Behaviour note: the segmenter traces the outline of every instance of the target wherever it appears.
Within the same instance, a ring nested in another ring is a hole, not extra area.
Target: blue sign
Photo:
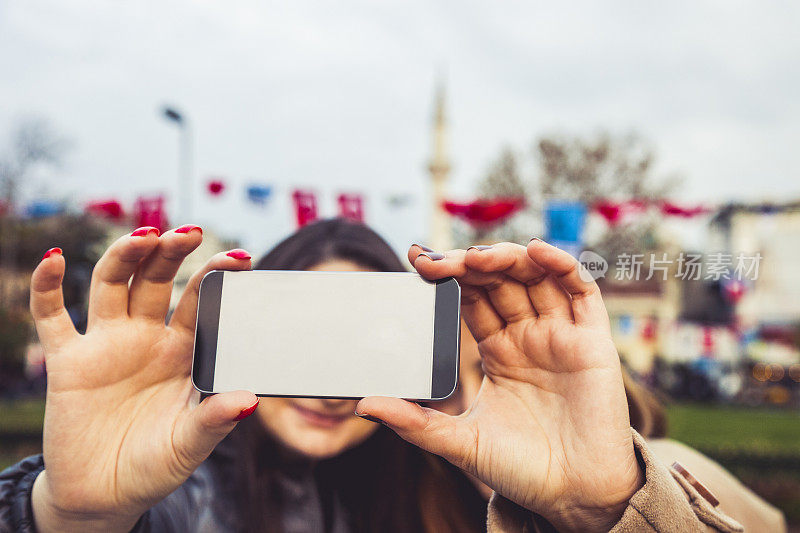
[[[247,189],[247,196],[248,200],[256,204],[265,205],[270,196],[272,191],[270,186],[260,185],[250,185]]]
[[[583,246],[583,232],[586,220],[587,208],[583,203],[571,201],[551,201],[545,207],[545,230],[546,240],[552,244],[568,251],[577,257]]]
[[[32,218],[42,218],[60,214],[65,211],[63,204],[46,200],[32,202],[25,207],[25,215]]]

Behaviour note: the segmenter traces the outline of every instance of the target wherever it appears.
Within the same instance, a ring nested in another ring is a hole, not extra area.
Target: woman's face
[[[261,399],[256,414],[266,429],[283,445],[293,451],[313,459],[323,459],[335,456],[363,442],[380,427],[375,423],[364,420],[354,415],[357,400],[340,400],[305,398],[265,398]],[[319,264],[309,269],[313,271],[365,271],[369,270],[345,260],[331,260]]]

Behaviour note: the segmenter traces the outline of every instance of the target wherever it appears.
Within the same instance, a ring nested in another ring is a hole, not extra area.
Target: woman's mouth
[[[322,412],[310,409],[294,403],[290,404],[303,419],[308,424],[322,428],[333,428],[353,417],[355,415],[349,414],[335,414]]]

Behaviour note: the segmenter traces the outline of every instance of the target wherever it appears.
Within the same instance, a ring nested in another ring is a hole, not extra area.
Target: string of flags
[[[709,214],[714,211],[713,207],[702,205],[683,206],[666,200],[655,201],[643,199],[634,199],[622,201],[614,201],[605,199],[594,202],[591,207],[593,211],[603,217],[610,226],[615,226],[649,210],[655,208],[663,215],[688,219]]]
[[[291,191],[291,195],[297,227],[302,227],[318,219],[319,213],[316,193],[313,190],[298,188]],[[339,193],[336,198],[338,216],[359,222],[364,222],[365,216],[365,201],[363,195],[355,193]],[[274,188],[269,185],[258,183],[253,183],[245,186],[246,200],[252,204],[259,206],[266,206],[274,193]],[[211,177],[207,181],[205,187],[207,193],[213,197],[220,197],[226,192],[227,186],[223,178]],[[413,196],[409,194],[395,194],[387,197],[387,205],[395,210],[406,207],[413,202]]]
[[[163,231],[169,227],[166,209],[166,200],[163,194],[149,197],[145,196],[137,198],[129,214],[120,202],[114,199],[106,199],[87,202],[84,207],[84,212],[122,224],[129,222],[136,226],[153,226]],[[302,227],[319,219],[319,212],[316,192],[306,189],[295,189],[290,193],[297,227]],[[336,196],[337,216],[364,223],[365,218],[365,201],[363,195],[355,193],[341,193]],[[265,206],[273,194],[273,187],[261,184],[253,184],[246,187],[246,199],[254,205]],[[207,191],[213,196],[219,196],[224,193],[226,186],[221,180],[213,179],[207,183]]]
[[[666,200],[658,200],[634,199],[622,201],[615,201],[604,199],[595,202],[590,206],[591,210],[604,218],[609,225],[614,226],[628,219],[633,215],[639,215],[653,208],[657,209],[665,216],[688,218],[706,215],[714,211],[713,207],[702,205],[685,206]],[[509,198],[480,199],[467,203],[461,203],[453,201],[444,201],[442,205],[443,209],[450,214],[466,221],[473,226],[491,226],[500,224],[526,206],[523,198],[514,197]]]
[[[114,199],[99,200],[89,202],[83,207],[86,213],[122,224],[128,221],[135,227],[152,226],[164,231],[170,227],[165,207],[166,199],[162,194],[155,196],[141,196],[136,199],[129,215],[125,210],[120,202]]]

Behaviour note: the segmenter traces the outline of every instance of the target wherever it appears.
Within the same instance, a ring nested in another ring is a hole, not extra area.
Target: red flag
[[[337,200],[339,208],[339,216],[359,222],[364,222],[363,196],[356,194],[351,194],[343,193],[338,196]]]
[[[703,354],[707,356],[713,355],[715,347],[714,330],[708,326],[704,326],[702,329],[702,342]]]
[[[208,192],[213,196],[217,196],[221,195],[224,191],[226,187],[224,182],[221,179],[215,178],[209,181],[207,185]]]
[[[161,195],[153,197],[138,197],[134,205],[134,219],[136,227],[151,226],[158,228],[162,233],[168,229],[168,220],[164,206],[165,202],[165,198]]]
[[[311,191],[298,189],[293,192],[292,198],[294,202],[296,217],[298,227],[302,227],[318,219],[317,205],[315,193]]]
[[[124,216],[124,211],[120,202],[116,200],[107,200],[105,201],[97,201],[89,202],[85,207],[85,212],[113,220],[121,220]]]
[[[492,200],[479,200],[469,203],[460,203],[448,201],[443,202],[442,206],[449,213],[454,216],[461,218],[474,226],[490,226],[499,224],[505,221],[524,206],[524,200],[521,198],[497,198]]]
[[[684,207],[668,201],[662,201],[660,206],[662,214],[673,216],[678,216],[684,218],[692,218],[697,216],[706,214],[712,211],[711,209],[705,206],[699,205],[688,207]]]
[[[648,205],[646,200],[633,199],[619,202],[615,202],[610,200],[600,200],[595,202],[592,207],[599,214],[603,217],[610,226],[615,226],[623,221],[629,215],[641,213],[647,209]]]

